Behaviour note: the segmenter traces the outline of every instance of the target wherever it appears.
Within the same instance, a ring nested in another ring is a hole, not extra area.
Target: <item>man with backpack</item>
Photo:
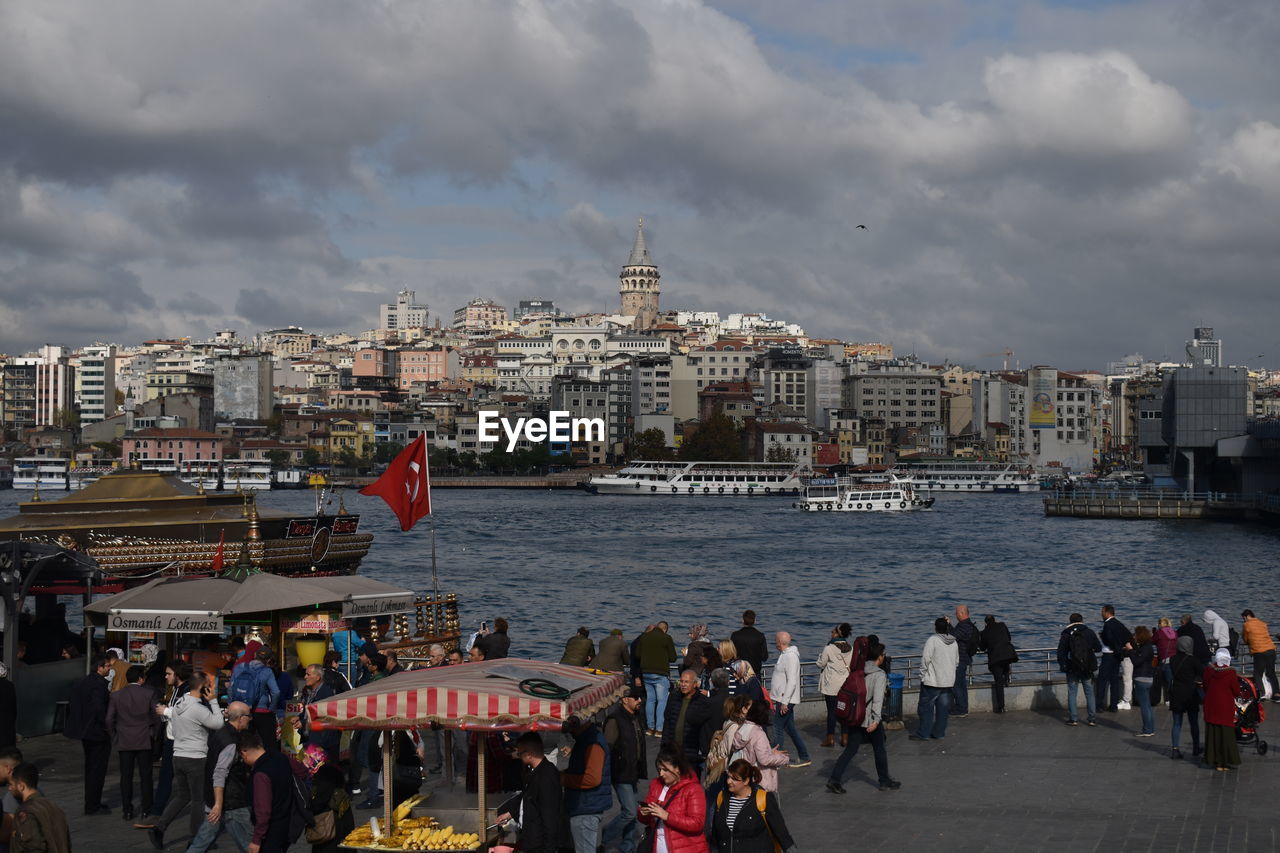
[[[888,767],[885,732],[882,722],[883,704],[887,689],[887,676],[882,668],[885,660],[885,646],[879,642],[866,647],[866,637],[855,640],[854,663],[865,654],[861,681],[853,679],[861,691],[861,695],[854,696],[846,706],[837,705],[837,717],[849,727],[848,743],[836,761],[826,786],[830,793],[843,794],[847,791],[842,785],[842,776],[848,765],[856,755],[861,744],[865,742],[872,746],[879,783],[879,791],[898,790],[902,784],[891,778]]]
[[[241,702],[252,708],[252,727],[259,735],[265,748],[272,751],[278,750],[276,706],[280,695],[280,688],[274,673],[268,663],[273,656],[268,648],[259,648],[252,660],[236,665],[233,671],[228,696],[229,702]]]
[[[1072,726],[1079,726],[1076,705],[1077,688],[1082,685],[1085,693],[1088,726],[1096,726],[1096,706],[1093,678],[1098,666],[1096,654],[1102,650],[1102,644],[1098,637],[1084,622],[1081,613],[1072,613],[1069,618],[1069,624],[1061,633],[1057,651],[1057,659],[1060,670],[1066,674],[1068,686],[1067,701],[1069,716],[1065,724]]]

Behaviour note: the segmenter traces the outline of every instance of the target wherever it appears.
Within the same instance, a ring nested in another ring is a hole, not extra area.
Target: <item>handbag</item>
[[[304,840],[311,844],[319,844],[334,840],[336,833],[336,816],[334,810],[329,810],[314,816],[314,822],[312,826],[306,828],[304,832]]]

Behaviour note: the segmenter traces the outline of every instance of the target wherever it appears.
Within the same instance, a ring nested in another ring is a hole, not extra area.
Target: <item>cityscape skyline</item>
[[[631,227],[643,215],[667,310],[758,312],[801,325],[814,337],[886,341],[925,360],[997,367],[1008,349],[1023,363],[1097,370],[1131,352],[1174,362],[1189,329],[1214,326],[1229,343],[1227,361],[1260,368],[1278,353],[1267,318],[1278,255],[1271,226],[1280,211],[1280,71],[1265,53],[1279,33],[1268,4],[1241,1],[1227,15],[1206,0],[1170,9],[1156,2],[802,3],[784,13],[767,3],[640,0],[634,3],[388,4],[378,10],[283,3],[260,9],[184,5],[10,4],[0,15],[0,105],[12,130],[0,139],[0,351],[16,354],[48,342],[70,346],[298,325],[316,333],[377,327],[379,306],[410,289],[439,316],[482,296],[514,308],[520,300],[548,299],[567,312],[614,312]]]

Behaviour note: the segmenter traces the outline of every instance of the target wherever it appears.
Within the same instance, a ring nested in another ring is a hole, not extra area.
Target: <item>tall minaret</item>
[[[627,264],[623,267],[620,276],[621,315],[636,317],[633,329],[647,329],[657,324],[660,274],[650,255],[645,242],[642,218],[638,222],[635,242]]]

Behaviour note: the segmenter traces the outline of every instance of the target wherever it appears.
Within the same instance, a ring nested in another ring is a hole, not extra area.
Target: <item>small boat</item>
[[[308,486],[307,472],[299,468],[289,467],[276,469],[273,473],[272,489],[301,489]]]
[[[934,504],[934,498],[922,498],[916,492],[910,481],[894,476],[885,477],[881,476],[872,481],[859,477],[814,477],[807,481],[803,498],[792,506],[802,511],[877,512],[903,512],[927,509]]]

